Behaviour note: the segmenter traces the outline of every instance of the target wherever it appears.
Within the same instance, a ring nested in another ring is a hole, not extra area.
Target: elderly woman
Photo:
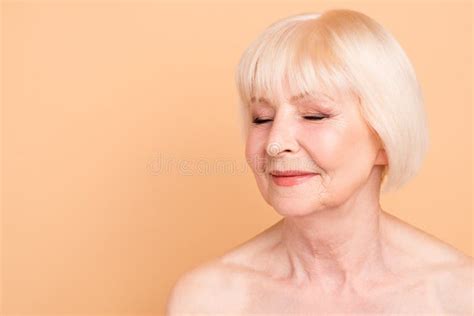
[[[379,201],[380,193],[399,188],[418,172],[428,145],[428,133],[421,92],[412,65],[401,47],[388,31],[370,17],[354,10],[329,10],[322,14],[300,14],[275,22],[245,51],[237,68],[236,79],[243,116],[243,131],[246,141],[246,156],[263,198],[284,218],[246,242],[184,274],[173,287],[167,306],[168,315],[181,315],[190,313],[238,315],[259,314],[305,314],[316,315],[328,313],[365,314],[424,313],[428,315],[473,314],[473,259],[449,245],[393,216],[382,209]]]

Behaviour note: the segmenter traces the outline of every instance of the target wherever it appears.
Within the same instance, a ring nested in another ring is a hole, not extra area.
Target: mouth
[[[316,174],[315,172],[299,170],[275,170],[270,172],[270,173],[272,176],[281,177],[290,177],[299,176],[312,175]]]
[[[313,177],[317,175],[317,173],[305,171],[293,170],[286,171],[274,171],[270,172],[271,177],[274,183],[279,186],[292,186],[301,184],[307,181]]]

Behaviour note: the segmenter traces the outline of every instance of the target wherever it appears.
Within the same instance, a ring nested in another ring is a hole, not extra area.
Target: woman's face
[[[275,105],[270,104],[264,100],[255,100],[250,107],[251,120],[246,143],[246,158],[255,176],[259,189],[267,203],[283,216],[307,214],[314,211],[337,206],[355,194],[358,189],[366,183],[374,165],[387,164],[385,152],[381,149],[376,137],[366,124],[358,109],[359,99],[354,95],[330,95],[321,93],[319,97],[291,98],[288,102]],[[272,172],[294,170],[312,173],[308,176],[294,177],[273,177]],[[379,192],[374,190],[374,195]]]

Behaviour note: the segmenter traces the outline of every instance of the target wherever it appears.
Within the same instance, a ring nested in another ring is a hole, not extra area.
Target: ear
[[[375,161],[375,165],[388,165],[388,159],[385,150],[382,148],[380,148],[377,154],[377,156]]]

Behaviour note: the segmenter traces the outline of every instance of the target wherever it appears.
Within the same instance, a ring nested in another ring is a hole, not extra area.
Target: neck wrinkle
[[[380,273],[386,272],[387,268],[384,259],[384,238],[381,223],[383,212],[378,200],[378,196],[367,194],[363,189],[360,195],[337,208],[318,211],[304,216],[283,218],[281,222],[281,244],[287,254],[289,271],[288,277],[292,283],[299,287],[308,285],[321,288],[326,292],[339,292],[345,289],[359,287],[358,284],[367,284],[368,279],[374,279]]]

